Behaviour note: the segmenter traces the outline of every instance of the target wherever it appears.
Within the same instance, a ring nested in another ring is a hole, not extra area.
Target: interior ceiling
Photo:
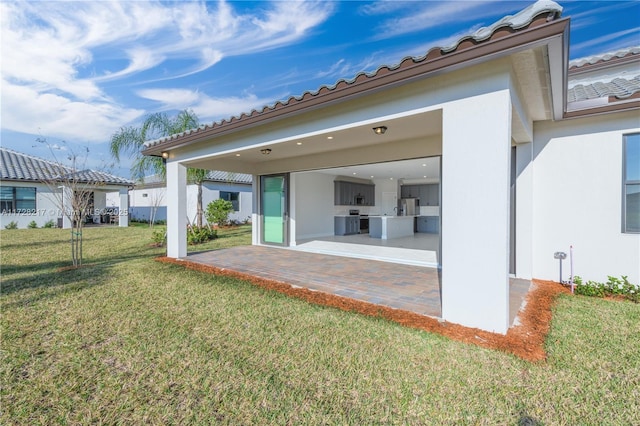
[[[413,182],[435,182],[439,181],[440,173],[440,157],[423,158],[372,164],[318,170],[317,172],[333,175],[345,176],[355,178],[371,180],[372,179],[386,179],[403,180]]]
[[[272,142],[266,141],[258,146],[235,150],[190,162],[188,166],[208,169],[248,173],[260,168],[261,164],[272,161],[298,158],[328,152],[361,147],[374,150],[377,144],[385,144],[409,140],[418,140],[441,135],[442,131],[441,111],[431,111],[410,116],[387,119],[337,130],[329,130],[313,134],[289,138],[285,141]],[[402,165],[372,165],[356,166],[343,171],[350,174],[355,173],[369,176],[374,175],[387,176],[391,173],[396,177],[406,175],[408,170],[415,170],[410,174],[411,178],[423,178],[425,174],[422,165],[425,161],[415,160]],[[378,126],[387,126],[386,132],[381,135],[374,133],[373,128]],[[261,152],[265,149],[271,150],[267,155]],[[385,168],[392,171],[382,172]]]

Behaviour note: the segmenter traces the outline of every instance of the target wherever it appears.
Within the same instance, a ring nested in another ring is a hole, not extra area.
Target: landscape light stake
[[[562,278],[562,262],[566,257],[566,253],[564,252],[555,252],[554,254],[554,258],[557,259],[559,259],[559,272],[560,276],[559,277],[559,281],[561,284],[563,283]]]

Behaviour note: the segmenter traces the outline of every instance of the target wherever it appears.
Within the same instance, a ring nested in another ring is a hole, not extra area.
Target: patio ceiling
[[[402,147],[427,145],[427,141],[435,141],[440,145],[442,129],[442,117],[440,109],[408,116],[379,118],[345,126],[324,129],[313,132],[296,134],[283,138],[270,140],[265,132],[264,141],[245,148],[231,149],[212,155],[204,155],[187,163],[191,167],[249,173],[259,173],[276,172],[281,163],[284,171],[302,171],[367,164],[425,157],[438,154],[425,149],[419,149],[409,156],[399,154],[407,150]],[[379,135],[374,133],[373,128],[378,126],[387,126],[386,133]],[[271,151],[267,154],[263,153],[264,148]]]

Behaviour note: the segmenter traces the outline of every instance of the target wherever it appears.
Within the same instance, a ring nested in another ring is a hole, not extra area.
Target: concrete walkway
[[[288,284],[385,306],[409,311],[437,318],[441,317],[441,292],[439,271],[435,268],[401,264],[307,252],[263,246],[241,246],[233,248],[189,254],[185,260],[230,270]],[[513,322],[531,283],[524,280],[511,280],[510,291],[511,324]]]

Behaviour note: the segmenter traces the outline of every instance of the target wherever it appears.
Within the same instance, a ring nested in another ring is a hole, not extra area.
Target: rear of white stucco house
[[[357,76],[263,109],[149,143],[144,152],[148,155],[167,156],[168,257],[186,257],[185,191],[187,166],[253,174],[253,244],[295,247],[306,241],[334,235],[334,215],[345,214],[354,206],[336,205],[333,181],[363,176],[375,189],[375,199],[356,206],[372,215],[384,215],[401,192],[400,183],[438,183],[437,205],[420,206],[438,219],[437,267],[441,268],[442,319],[503,334],[508,330],[509,278],[559,280],[555,252],[574,250],[574,272],[588,280],[605,280],[607,275],[626,275],[634,283],[640,282],[640,245],[638,204],[631,204],[640,183],[627,179],[635,167],[624,146],[634,152],[640,142],[638,68],[639,48],[569,64],[569,19],[561,18],[561,6],[544,0],[465,38],[448,48],[433,48],[424,57],[404,59],[400,64]],[[593,88],[611,85],[613,73],[622,79],[619,92],[593,95]],[[384,176],[385,167],[405,170],[401,176]],[[386,126],[382,135],[371,129]]]

